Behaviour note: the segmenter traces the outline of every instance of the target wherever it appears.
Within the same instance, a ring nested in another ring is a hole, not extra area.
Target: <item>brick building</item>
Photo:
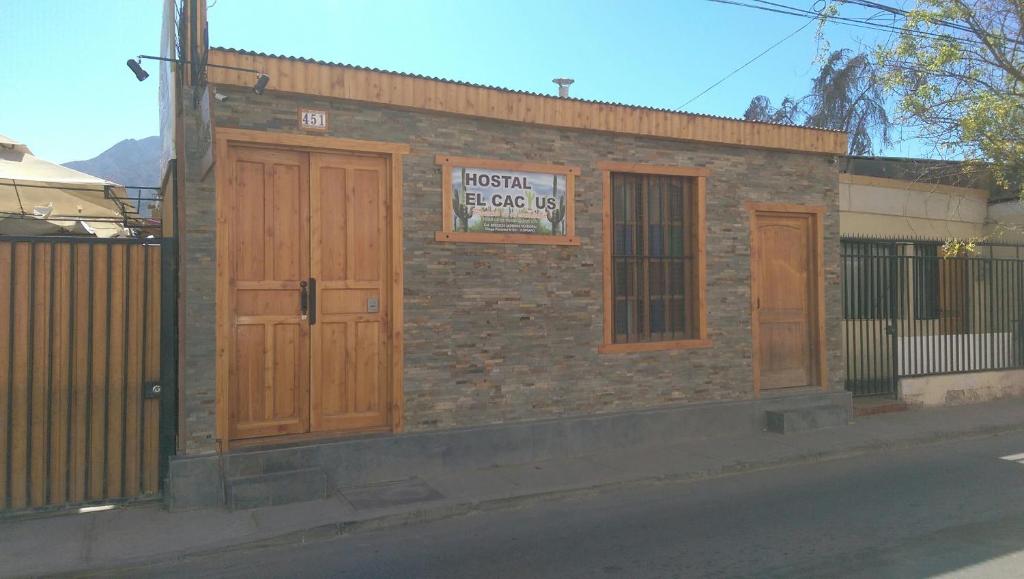
[[[845,416],[850,396],[843,389],[839,271],[838,157],[846,153],[843,133],[542,95],[316,61],[213,48],[203,82],[180,75],[174,144],[180,172],[175,220],[180,243],[179,451],[171,463],[168,494],[175,507],[264,504],[320,495],[331,485],[393,479],[452,464],[495,464],[584,453],[590,449],[764,428],[765,410],[830,406]],[[268,76],[262,95],[252,90],[257,73]]]

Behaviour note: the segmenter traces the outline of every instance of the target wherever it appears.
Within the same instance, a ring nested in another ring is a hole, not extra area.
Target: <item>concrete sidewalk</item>
[[[977,405],[896,413],[858,418],[846,428],[782,435],[765,433],[741,438],[718,438],[591,455],[579,458],[483,469],[452,471],[445,474],[357,488],[343,488],[326,500],[235,512],[217,510],[169,513],[158,504],[141,505],[100,512],[0,519],[0,576],[37,575],[115,568],[264,543],[284,544],[322,539],[364,528],[402,524],[518,505],[586,491],[596,491],[625,485],[670,483],[940,442],[944,440],[1024,430],[1024,400],[1004,400]]]

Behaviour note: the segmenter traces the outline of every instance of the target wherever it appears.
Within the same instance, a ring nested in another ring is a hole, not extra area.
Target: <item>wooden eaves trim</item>
[[[212,64],[255,69],[266,73],[271,78],[266,90],[350,100],[415,109],[564,128],[591,130],[729,145],[845,156],[847,149],[846,133],[802,127],[777,125],[670,111],[533,94],[355,67],[211,48],[208,62]],[[231,85],[250,88],[255,80],[253,73],[210,67],[207,71],[210,84]]]

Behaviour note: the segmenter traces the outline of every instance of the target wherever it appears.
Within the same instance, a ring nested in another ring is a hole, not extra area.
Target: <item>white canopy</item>
[[[41,234],[94,234],[101,237],[121,236],[127,233],[122,226],[124,216],[122,207],[128,204],[113,197],[125,198],[124,188],[120,185],[35,157],[25,145],[0,134],[0,235],[27,235],[29,231],[37,231]],[[26,220],[36,220],[44,223],[22,223]]]

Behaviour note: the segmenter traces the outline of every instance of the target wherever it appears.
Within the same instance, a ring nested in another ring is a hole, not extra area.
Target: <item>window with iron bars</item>
[[[940,280],[939,273],[940,245],[936,243],[916,243],[914,247],[914,254],[918,259],[913,260],[913,271],[914,291],[913,295],[915,319],[924,320],[931,320],[940,318]]]
[[[844,319],[880,319],[897,317],[899,313],[899,291],[901,275],[896,260],[892,259],[897,253],[895,244],[882,242],[842,241],[841,248],[843,271],[843,282],[848,290],[844,292]]]
[[[612,215],[612,277],[613,343],[632,343],[683,340],[697,338],[697,293],[696,288],[694,234],[698,227],[695,209],[696,178],[685,176],[611,173]]]
[[[941,290],[940,273],[940,243],[924,242],[909,244],[897,244],[888,242],[854,241],[843,240],[842,245],[843,271],[845,288],[844,295],[844,319],[886,319],[903,317],[908,299],[911,299],[913,318],[920,320],[934,320],[940,317]],[[907,298],[907,278],[908,274],[912,281],[912,297]],[[913,247],[913,256],[907,255],[905,249]]]

